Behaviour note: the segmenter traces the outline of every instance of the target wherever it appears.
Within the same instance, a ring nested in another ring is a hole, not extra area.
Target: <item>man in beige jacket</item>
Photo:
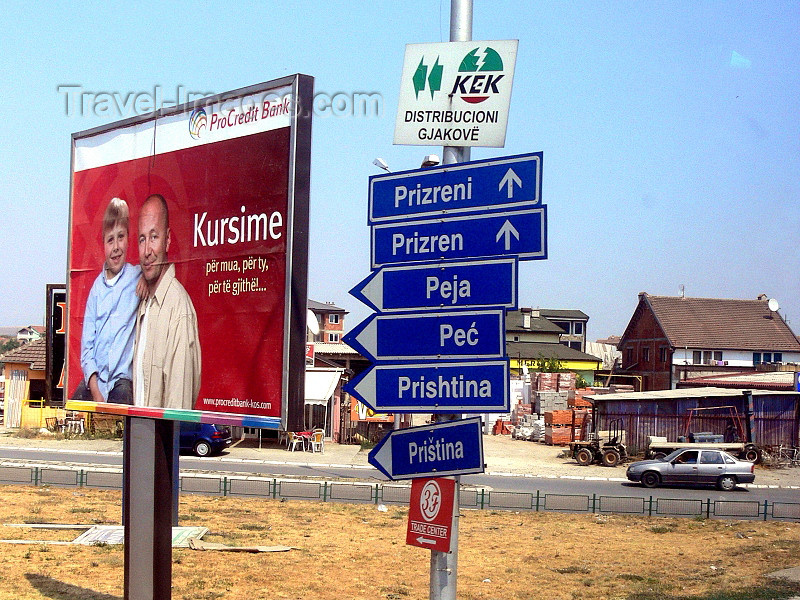
[[[147,198],[139,214],[138,243],[142,275],[147,285],[147,297],[140,302],[137,316],[133,374],[134,392],[134,405],[178,409],[193,409],[200,385],[201,358],[196,313],[189,295],[175,276],[175,266],[168,262],[167,254],[170,246],[170,233],[167,203],[161,195],[155,194]]]

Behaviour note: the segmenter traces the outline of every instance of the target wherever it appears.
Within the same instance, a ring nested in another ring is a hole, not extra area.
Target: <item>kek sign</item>
[[[396,122],[394,144],[437,145],[503,147],[504,143],[518,41],[514,40],[451,42],[435,44],[408,44],[406,48]]]

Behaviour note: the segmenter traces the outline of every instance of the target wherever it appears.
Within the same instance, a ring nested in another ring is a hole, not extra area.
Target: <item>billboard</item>
[[[119,413],[123,406],[125,414],[272,427],[301,423],[304,391],[312,77],[295,75],[73,135],[68,272],[67,395],[70,407]],[[250,422],[235,420],[236,415],[250,417]]]
[[[46,349],[46,398],[49,405],[63,405],[64,397],[63,393],[65,354],[66,321],[65,317],[66,309],[66,286],[62,284],[47,284],[46,289],[47,340]]]

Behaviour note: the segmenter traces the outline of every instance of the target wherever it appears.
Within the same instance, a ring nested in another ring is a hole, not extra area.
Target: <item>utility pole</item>
[[[429,596],[430,600],[456,600],[460,501],[460,476],[456,476],[451,543],[451,553],[431,551],[430,568],[430,583]],[[451,0],[450,21],[450,42],[472,41],[473,0]],[[444,146],[442,160],[443,165],[470,162],[470,146]],[[460,419],[462,414],[436,414],[436,422]]]

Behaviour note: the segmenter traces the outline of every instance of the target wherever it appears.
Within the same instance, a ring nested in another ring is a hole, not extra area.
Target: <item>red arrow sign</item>
[[[449,552],[453,521],[453,512],[456,480],[447,478],[419,478],[412,481],[407,538],[407,544],[442,552]]]

